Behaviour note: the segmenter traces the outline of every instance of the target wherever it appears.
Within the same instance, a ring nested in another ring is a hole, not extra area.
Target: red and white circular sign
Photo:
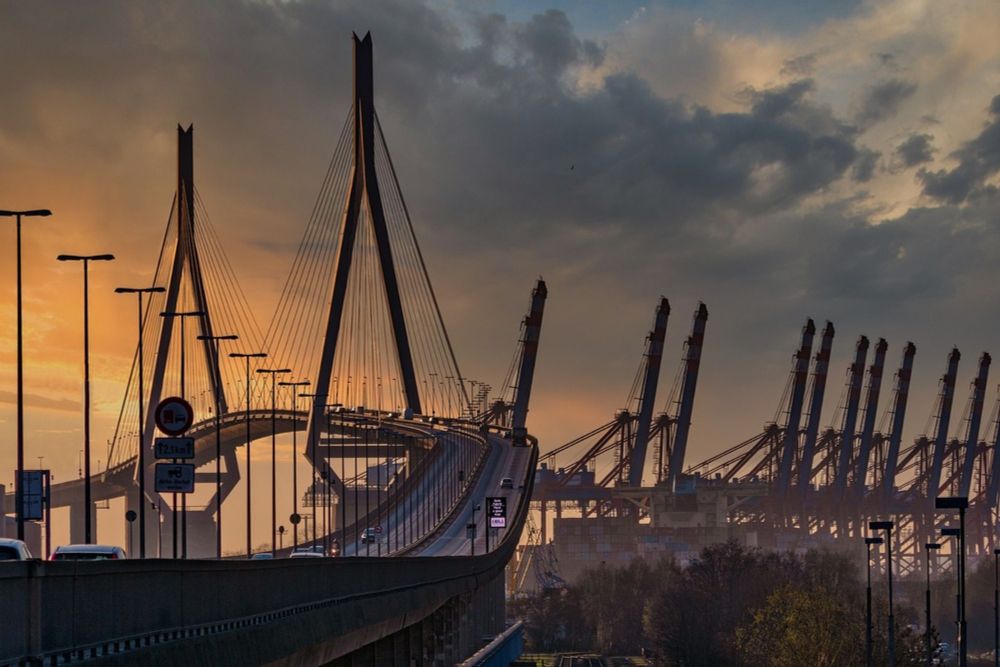
[[[169,397],[161,401],[157,406],[154,417],[156,425],[162,433],[173,436],[181,435],[189,429],[193,422],[193,408],[187,401],[179,397]]]

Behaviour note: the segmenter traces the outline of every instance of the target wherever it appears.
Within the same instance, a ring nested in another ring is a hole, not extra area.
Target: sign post
[[[156,439],[154,452],[157,459],[172,459],[173,465],[156,463],[156,482],[155,491],[159,493],[166,491],[172,492],[171,517],[173,540],[173,557],[177,559],[177,493],[185,494],[193,492],[194,479],[193,466],[178,463],[179,459],[194,458],[194,444],[192,438],[180,438],[193,424],[193,407],[183,397],[167,397],[158,404],[154,414],[155,422],[160,431],[171,437]],[[186,526],[186,503],[185,501],[182,520]],[[190,466],[190,473],[186,470]]]

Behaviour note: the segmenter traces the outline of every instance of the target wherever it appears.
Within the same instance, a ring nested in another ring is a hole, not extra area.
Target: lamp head
[[[865,537],[865,545],[876,545],[883,544],[884,539],[880,537]]]
[[[937,497],[935,500],[935,507],[940,510],[945,509],[955,509],[962,510],[967,509],[969,505],[969,501],[968,497],[961,496],[957,497]]]
[[[957,537],[961,536],[961,530],[958,528],[946,527],[941,530],[942,536],[951,537]]]
[[[894,525],[893,521],[869,521],[869,528],[872,530],[892,530]]]
[[[941,547],[941,543],[932,542],[930,543],[925,543],[925,549],[928,550],[939,550]]]

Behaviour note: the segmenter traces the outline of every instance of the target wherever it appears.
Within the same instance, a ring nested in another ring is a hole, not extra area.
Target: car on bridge
[[[53,553],[50,559],[54,561],[65,560],[122,560],[127,558],[125,551],[121,547],[108,545],[74,544],[76,545],[65,545],[57,547]]]
[[[294,550],[288,557],[292,559],[309,558],[324,558],[324,555],[322,551],[322,547],[319,547],[319,552],[310,547],[302,547]]]
[[[506,477],[501,479],[500,486],[501,489],[513,489],[513,478]]]
[[[250,560],[272,560],[274,557],[273,553],[269,552],[259,552],[251,555]]]
[[[360,540],[362,544],[373,544],[377,542],[378,536],[376,528],[372,527],[367,527],[362,533]]]
[[[28,560],[32,558],[29,550],[24,542],[20,540],[9,538],[0,538],[0,561],[19,561]]]

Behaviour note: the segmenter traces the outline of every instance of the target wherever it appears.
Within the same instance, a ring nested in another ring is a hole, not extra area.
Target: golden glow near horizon
[[[82,437],[82,283],[80,266],[56,262],[58,253],[114,253],[116,262],[92,266],[90,277],[94,464],[106,460],[135,346],[135,302],[113,294],[116,286],[150,283],[176,185],[176,123],[195,124],[195,179],[258,323],[270,321],[350,103],[350,29],[370,28],[375,39],[377,107],[464,376],[498,384],[508,365],[535,276],[544,275],[550,290],[528,425],[547,449],[609,420],[623,405],[660,293],[672,300],[658,404],[666,402],[698,300],[711,310],[688,456],[693,462],[751,436],[773,417],[805,317],[837,324],[824,424],[834,423],[839,384],[857,334],[889,339],[888,367],[894,370],[906,339],[918,344],[905,440],[918,435],[931,411],[946,353],[956,343],[970,360],[996,346],[997,186],[996,125],[1000,120],[1000,4],[983,0],[959,4],[900,0],[865,2],[831,16],[808,16],[783,33],[655,4],[599,31],[576,26],[574,12],[537,10],[505,20],[438,4],[400,3],[393,11],[341,4],[233,2],[207,12],[203,4],[105,7],[43,3],[5,3],[0,10],[0,81],[6,100],[0,124],[0,209],[50,207],[52,218],[26,220],[23,227],[26,464],[51,468],[57,482],[78,475]],[[11,484],[14,469],[15,335],[14,224],[0,218],[0,482]],[[121,506],[99,512],[100,539],[121,542]],[[242,544],[240,491],[228,505],[227,547]],[[254,479],[269,480],[269,446],[254,450]],[[279,482],[287,485],[290,437],[279,441]],[[270,513],[260,512],[257,535],[266,536]],[[958,381],[964,387],[974,364],[967,360]],[[290,495],[278,512],[288,518]]]

